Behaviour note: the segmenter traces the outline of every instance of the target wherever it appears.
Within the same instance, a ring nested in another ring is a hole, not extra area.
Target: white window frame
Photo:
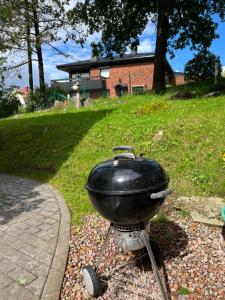
[[[133,88],[137,88],[142,87],[144,92],[145,90],[145,85],[133,85],[132,84],[131,89],[133,95]]]
[[[76,79],[78,75],[80,78],[90,78],[90,72],[85,72],[81,73],[72,73],[72,77],[71,75],[72,79]],[[82,76],[82,74],[87,74],[85,75],[89,74],[89,76],[85,77]]]
[[[105,68],[101,68],[100,71],[100,75],[105,78],[110,78],[110,67],[103,67]],[[102,71],[105,71],[108,70],[108,75],[106,76],[102,75]]]
[[[90,78],[90,71],[88,72],[84,72],[80,73],[80,78],[86,78],[84,79],[89,78]],[[85,75],[85,76],[84,77],[84,75]]]

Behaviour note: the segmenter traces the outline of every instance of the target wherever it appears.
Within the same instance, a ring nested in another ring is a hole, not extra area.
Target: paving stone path
[[[35,181],[0,174],[0,300],[34,300],[38,299],[49,300],[58,300],[59,296],[68,254],[70,231],[70,216],[68,208],[59,193],[47,184],[42,184]]]

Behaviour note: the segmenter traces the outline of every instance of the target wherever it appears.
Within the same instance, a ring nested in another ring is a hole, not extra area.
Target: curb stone
[[[41,299],[44,300],[55,300],[60,298],[61,288],[67,263],[68,254],[69,250],[70,230],[71,223],[70,212],[68,207],[60,193],[55,189],[49,185],[50,190],[51,189],[57,200],[60,211],[60,224],[59,228],[58,239],[56,248],[51,267],[49,271],[48,277],[45,284]]]

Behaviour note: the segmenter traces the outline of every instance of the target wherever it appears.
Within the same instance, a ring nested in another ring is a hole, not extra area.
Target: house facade
[[[136,53],[134,54],[129,54],[121,56],[117,56],[110,59],[108,58],[101,58],[93,57],[89,60],[66,64],[57,66],[58,69],[66,72],[69,74],[69,78],[64,80],[52,80],[52,86],[62,88],[72,97],[75,93],[73,86],[79,79],[81,96],[93,98],[97,98],[103,96],[118,97],[128,93],[140,93],[152,89],[154,66],[154,53]],[[184,83],[184,77],[181,72],[178,77],[172,70],[168,63],[167,82],[169,84],[180,84]]]

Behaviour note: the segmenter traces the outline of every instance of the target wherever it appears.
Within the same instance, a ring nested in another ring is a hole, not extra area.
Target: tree
[[[217,60],[218,62],[218,72],[219,76],[221,76],[222,70],[222,66],[220,61],[217,56],[206,50],[200,52],[194,56],[194,58],[190,60],[186,63],[184,73],[185,71],[185,76],[187,80],[201,81],[204,80],[213,79],[215,75],[215,67]]]
[[[5,53],[5,57],[7,57],[8,64],[5,65],[5,69],[9,71],[19,71],[19,68],[28,63],[30,90],[32,95],[33,89],[32,59],[32,51],[30,27],[29,14],[28,0],[23,1],[25,2],[9,0],[0,1],[3,8],[0,12],[0,45],[1,43],[0,52]],[[17,61],[15,63],[13,58]]]
[[[5,59],[1,57],[0,58],[0,100],[3,92],[3,89],[4,75],[3,76],[4,68],[4,63]]]
[[[33,96],[34,89],[33,78],[33,73],[32,56],[33,52],[32,48],[31,29],[31,22],[29,12],[29,4],[28,0],[26,0],[24,1],[25,7],[25,16],[26,32],[25,36],[27,45],[27,51],[28,65],[29,83],[30,93],[31,99]]]
[[[102,31],[102,38],[99,44],[103,47],[104,52],[107,56],[111,56],[115,52],[123,54],[129,45],[139,41],[139,37],[145,28],[149,19],[155,23],[157,28],[155,54],[155,61],[153,87],[156,93],[164,92],[166,88],[165,83],[166,55],[167,51],[173,57],[174,53],[174,49],[181,49],[188,45],[193,50],[201,50],[209,47],[213,39],[217,37],[216,31],[217,25],[212,18],[212,14],[217,13],[223,20],[225,9],[225,0],[208,0],[210,1],[196,0],[191,1],[187,0],[173,0],[169,1],[165,0],[138,0],[114,0],[110,1],[104,0],[87,0],[83,3],[79,3],[69,12],[69,16],[72,23],[77,19],[77,15],[88,26],[90,35],[96,31]]]
[[[58,36],[58,31],[64,27],[66,21],[65,14],[65,6],[69,2],[66,0],[53,0],[49,1],[35,0],[30,0],[31,11],[32,13],[30,18],[34,29],[33,35],[34,34],[35,39],[34,45],[36,50],[38,61],[39,72],[40,94],[41,102],[45,101],[45,87],[44,68],[42,50],[42,45],[46,44],[59,53],[62,54],[57,48],[52,45],[52,43],[60,39],[59,34]]]
[[[39,6],[39,1],[37,0],[32,0],[31,6],[32,8],[32,16],[31,18],[33,22],[35,39],[35,46],[38,59],[39,75],[40,94],[40,98],[41,102],[44,102],[45,100],[45,87],[44,68],[43,64],[42,47],[42,43],[40,31],[40,25],[39,27],[40,21],[38,12]]]
[[[58,51],[57,47],[53,46],[53,42],[60,39],[58,31],[64,27],[66,21],[65,14],[65,6],[69,2],[66,0],[51,0],[47,1],[37,0],[0,0],[1,7],[4,7],[4,12],[0,13],[0,43],[1,41],[0,51],[11,51],[26,52],[27,56],[27,60],[23,62],[19,62],[18,66],[28,63],[29,77],[29,83],[31,91],[33,90],[33,81],[32,68],[33,54],[37,55],[38,66],[39,70],[40,96],[43,103],[45,100],[45,87],[44,68],[42,50],[42,45],[48,45],[57,52],[63,55],[62,51]]]

